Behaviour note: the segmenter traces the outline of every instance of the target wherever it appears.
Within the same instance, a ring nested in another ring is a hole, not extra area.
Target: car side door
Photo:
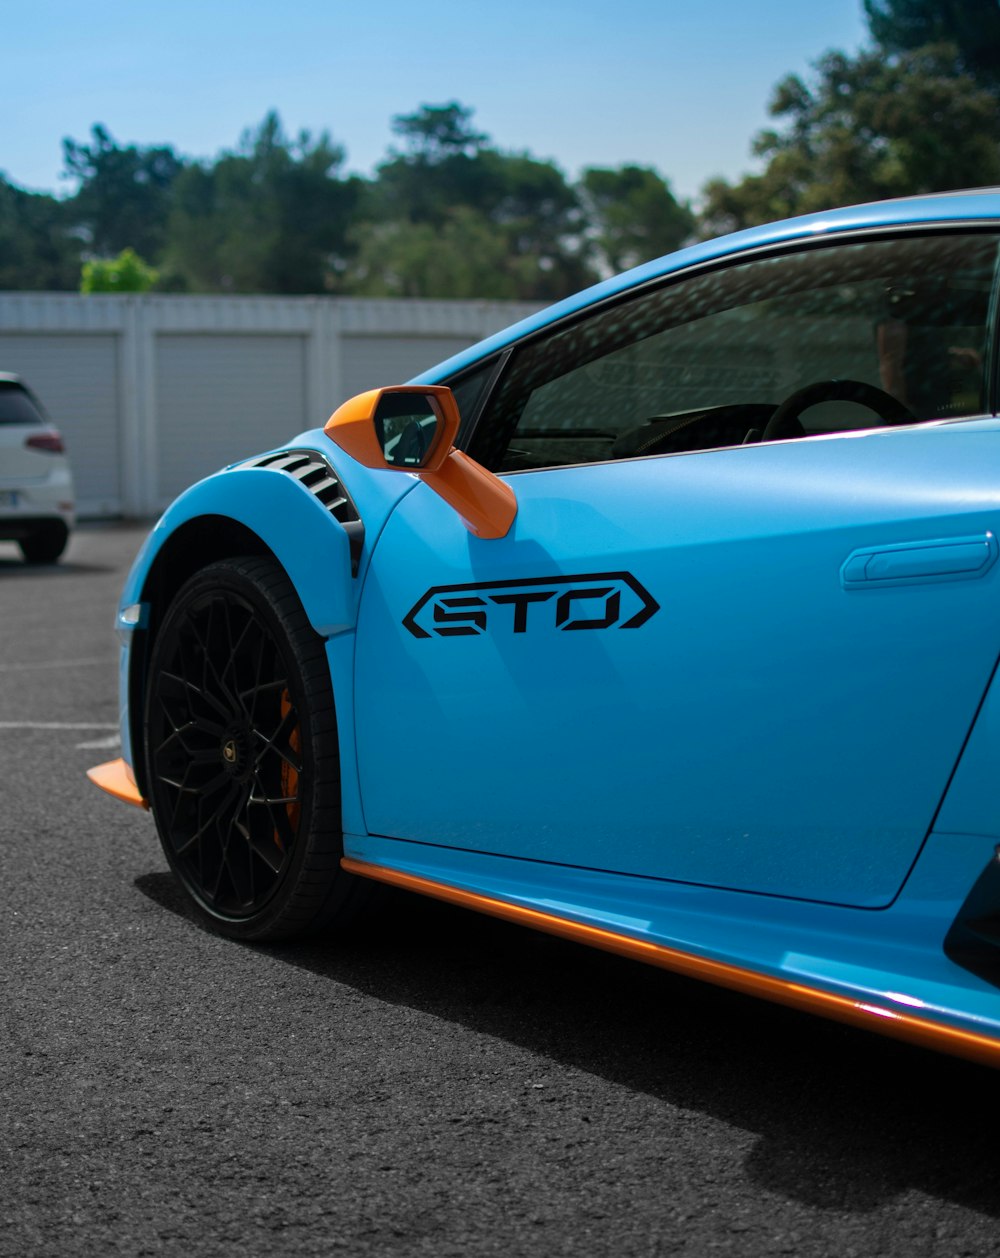
[[[379,538],[362,597],[356,657],[356,735],[365,821],[370,834],[519,858],[865,907],[889,903],[919,851],[997,659],[999,434],[989,425],[888,426],[842,397],[776,441],[760,440],[783,399],[818,381],[851,379],[883,394],[886,365],[877,329],[893,315],[892,292],[933,260],[947,272],[953,310],[941,313],[941,284],[930,285],[938,323],[920,324],[910,289],[908,336],[983,362],[995,243],[957,235],[947,240],[862,243],[747,261],[595,314],[518,350],[494,392],[471,450],[514,486],[519,512],[509,536],[488,542],[470,536],[451,509],[423,485],[402,499]],[[984,373],[964,366],[969,378],[943,373],[936,409],[982,410]]]

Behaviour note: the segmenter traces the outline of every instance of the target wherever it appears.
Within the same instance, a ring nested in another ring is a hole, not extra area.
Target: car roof
[[[1000,187],[922,195],[870,203],[811,214],[739,231],[696,243],[607,279],[540,311],[465,350],[415,378],[413,383],[431,383],[449,377],[493,352],[599,302],[693,265],[718,260],[747,250],[845,232],[914,225],[942,225],[1000,219]]]
[[[21,377],[14,373],[4,372],[0,371],[0,383],[5,384],[13,384],[23,386],[23,381]]]

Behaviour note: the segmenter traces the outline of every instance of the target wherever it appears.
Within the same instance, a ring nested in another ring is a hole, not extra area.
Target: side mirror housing
[[[372,390],[355,396],[338,408],[325,427],[327,435],[364,466],[372,468],[390,467],[407,471],[437,471],[452,449],[460,421],[457,405],[450,389],[438,386],[404,386]]]
[[[453,446],[461,420],[454,396],[448,387],[399,385],[369,391],[352,397],[334,412],[324,429],[327,435],[348,454],[365,467],[414,473],[456,510],[471,533],[484,539],[505,537],[518,509],[512,488]]]

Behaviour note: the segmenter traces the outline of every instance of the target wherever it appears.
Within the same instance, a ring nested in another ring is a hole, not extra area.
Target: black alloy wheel
[[[325,924],[357,898],[357,881],[339,868],[342,851],[339,756],[333,695],[322,641],[313,631],[287,575],[273,559],[245,558],[212,564],[187,581],[167,610],[152,650],[145,713],[146,762],[150,803],[167,860],[200,914],[224,934],[243,939],[277,939]]]

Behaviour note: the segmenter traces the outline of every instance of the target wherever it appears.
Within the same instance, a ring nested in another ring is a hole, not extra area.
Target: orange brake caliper
[[[298,794],[299,775],[295,768],[282,759],[280,774],[282,794],[287,800]],[[291,802],[286,802],[285,807],[293,833],[297,831],[301,809],[301,802],[296,798]],[[288,747],[297,755],[301,755],[301,737],[300,726],[296,723],[288,737]],[[281,717],[283,721],[292,708],[292,704],[287,688],[282,691],[280,702]],[[284,844],[276,828],[273,838],[280,851],[284,851]]]

